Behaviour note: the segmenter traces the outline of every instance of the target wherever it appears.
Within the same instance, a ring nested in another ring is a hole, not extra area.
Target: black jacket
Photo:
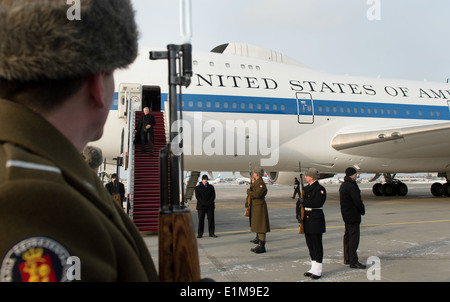
[[[154,128],[156,124],[156,120],[154,116],[150,113],[147,115],[144,114],[139,117],[139,120],[138,125],[136,129],[141,135],[146,133],[149,132],[152,138],[154,134]],[[153,126],[149,129],[146,129],[147,124]]]
[[[343,219],[346,224],[353,225],[357,225],[361,223],[361,215],[365,215],[365,208],[361,196],[360,190],[356,182],[349,177],[346,176],[344,179],[344,183],[342,183],[339,190],[340,194],[340,202],[341,212]]]
[[[198,186],[195,189],[195,196],[197,200],[197,204],[196,209],[199,210],[204,209],[215,208],[215,191],[214,186],[213,186],[208,183],[207,183],[205,187],[201,181]]]
[[[306,208],[311,208],[314,210],[305,212],[304,226],[304,230],[306,234],[310,234],[325,233],[326,231],[325,217],[322,209],[318,208],[322,208],[326,200],[326,191],[324,187],[320,184],[318,180],[311,185],[305,186],[305,195],[303,205]]]

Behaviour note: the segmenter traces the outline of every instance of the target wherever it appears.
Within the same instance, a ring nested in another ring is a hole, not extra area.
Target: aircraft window
[[[249,70],[253,70],[253,66],[251,65],[248,66]]]
[[[418,113],[419,116],[422,116],[423,114],[421,110],[419,110]]]
[[[273,104],[273,110],[277,111],[278,109],[278,108],[277,104]]]
[[[430,111],[430,116],[434,117],[432,116],[434,116],[434,112],[432,111]]]
[[[209,108],[211,108],[211,101],[207,101],[206,103],[206,107]]]
[[[394,115],[397,115],[398,114],[398,110],[396,109],[393,110]]]
[[[269,104],[265,104],[265,109],[266,111],[270,110],[270,105]]]
[[[384,115],[385,112],[383,108],[381,108],[380,111],[380,113]]]
[[[438,111],[436,111],[436,116],[439,117],[440,117],[440,112]]]
[[[229,106],[228,102],[224,102],[224,108],[228,108]]]
[[[229,63],[225,63],[225,66],[228,68],[230,68],[230,64]]]
[[[358,112],[358,108],[356,107],[354,107],[354,113],[357,114]]]
[[[374,114],[378,114],[378,109],[376,108],[374,108]]]
[[[237,109],[237,103],[235,102],[232,103],[232,108],[235,109]]]
[[[410,116],[408,115],[410,115],[410,110],[406,110],[406,115]]]
[[[387,109],[386,111],[388,115],[391,115],[391,109]]]
[[[209,62],[209,65],[212,67],[214,67],[215,63],[214,65],[214,62]]]
[[[245,103],[243,102],[240,103],[240,108],[243,109],[245,109]]]
[[[368,108],[367,111],[368,114],[372,114],[372,109],[370,108]]]
[[[249,109],[254,109],[254,104],[253,103],[249,103],[249,105],[248,103]]]
[[[260,70],[260,66],[256,66],[256,70]]]
[[[347,107],[347,113],[351,113],[351,108],[349,107]]]
[[[335,106],[333,106],[333,113],[337,113],[337,107]]]
[[[243,64],[241,64],[241,68],[244,69],[247,67]]]
[[[220,108],[220,103],[221,102],[217,101],[215,103],[215,108]]]
[[[365,112],[365,108],[360,108],[361,113],[364,114]]]
[[[195,60],[192,62],[194,63],[192,64],[197,66],[198,64],[198,62],[199,61]]]
[[[261,103],[258,103],[257,105],[257,109],[260,110],[262,109],[262,107]]]
[[[194,102],[193,101],[189,101],[188,103],[188,107],[193,107],[194,106]]]
[[[319,112],[323,112],[323,107],[321,106],[319,106],[318,109]]]
[[[282,104],[280,109],[283,111],[285,111],[286,110],[286,106],[283,104]]]
[[[343,113],[344,113],[344,108],[342,105],[340,108],[340,112]]]
[[[197,107],[200,108],[203,106],[202,101],[198,101],[197,103]]]
[[[326,106],[325,109],[326,112],[330,112],[330,107],[328,106]]]

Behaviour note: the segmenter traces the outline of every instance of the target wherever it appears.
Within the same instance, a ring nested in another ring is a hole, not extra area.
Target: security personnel
[[[361,215],[365,215],[365,207],[361,198],[360,190],[357,183],[356,184],[357,173],[356,169],[352,167],[348,167],[345,171],[346,176],[345,176],[344,181],[341,185],[339,190],[340,196],[340,204],[341,212],[345,225],[345,231],[343,239],[344,263],[349,264],[351,268],[364,269],[367,267],[358,261],[357,251],[360,239],[360,231]]]
[[[208,176],[206,174],[202,176],[202,180],[195,189],[195,195],[197,202],[196,208],[198,212],[198,234],[197,238],[202,238],[204,231],[204,226],[205,214],[207,217],[208,223],[209,237],[217,238],[218,237],[215,233],[215,200],[216,196],[215,189],[213,185],[209,184],[208,180]]]
[[[250,221],[251,231],[256,233],[258,242],[256,247],[251,249],[252,252],[258,253],[262,253],[266,252],[265,243],[266,245],[266,233],[270,231],[270,225],[267,204],[265,200],[266,195],[268,190],[263,179],[262,180],[263,170],[258,168],[253,171],[252,177],[255,179],[250,189],[247,190],[247,195],[251,197],[250,208]]]
[[[303,204],[305,210],[304,227],[305,237],[312,263],[310,270],[304,273],[305,276],[317,279],[321,278],[322,271],[323,253],[322,234],[326,232],[325,217],[322,208],[326,200],[326,189],[318,182],[319,172],[315,169],[311,168],[306,171],[305,175],[305,179],[308,184],[304,189],[305,193]]]
[[[104,125],[112,103],[114,91],[114,70],[128,66],[137,56],[137,28],[131,3],[125,0],[81,0],[80,5],[80,21],[69,21],[67,17],[70,6],[59,0],[0,0],[0,229],[2,233],[0,243],[0,281],[157,281],[158,277],[148,249],[139,232],[123,210],[117,206],[96,175],[80,154],[88,142],[98,140],[102,135]]]

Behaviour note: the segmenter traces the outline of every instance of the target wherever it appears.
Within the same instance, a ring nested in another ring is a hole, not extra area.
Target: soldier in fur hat
[[[247,191],[247,196],[251,197],[250,208],[250,223],[251,231],[256,233],[256,237],[255,240],[250,241],[259,245],[251,249],[252,252],[259,253],[266,253],[265,243],[266,245],[266,233],[270,231],[270,226],[268,210],[267,204],[265,198],[268,190],[263,179],[262,178],[263,174],[263,170],[257,167],[252,173],[252,178],[255,180],[251,186]]]
[[[158,281],[156,269],[143,239],[130,219],[114,202],[96,175],[84,160],[81,153],[88,142],[101,138],[114,95],[114,71],[132,64],[136,57],[138,32],[130,0],[81,0],[79,5],[81,21],[68,21],[67,12],[71,6],[60,0],[0,0],[0,212],[0,227],[2,234],[0,245],[0,281]]]

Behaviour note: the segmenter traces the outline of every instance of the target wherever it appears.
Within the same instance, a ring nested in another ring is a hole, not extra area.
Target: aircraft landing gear
[[[379,183],[374,184],[372,190],[375,196],[392,196],[396,195],[401,196],[406,196],[408,192],[408,188],[407,185],[398,180],[394,179],[395,175],[396,174],[384,173],[384,177],[386,181],[387,182],[383,184]]]
[[[443,176],[440,172],[438,175],[438,176],[442,176],[446,177],[447,182],[443,184],[438,182],[433,183],[431,187],[431,191],[432,195],[437,197],[442,196],[450,197],[450,184],[449,177],[448,179],[446,172]]]

